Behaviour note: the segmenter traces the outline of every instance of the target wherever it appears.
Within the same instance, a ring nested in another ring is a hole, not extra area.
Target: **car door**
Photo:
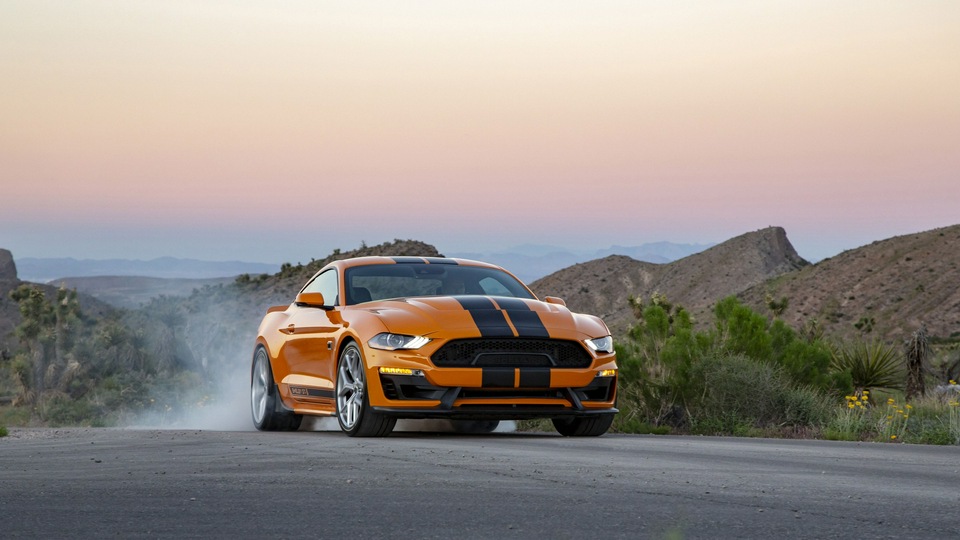
[[[324,298],[324,307],[297,305],[292,306],[286,327],[280,329],[287,336],[283,348],[283,355],[289,367],[291,394],[300,397],[310,395],[316,397],[331,397],[335,384],[335,361],[336,339],[344,324],[336,307],[339,302],[339,287],[336,269],[330,269],[320,274],[305,287],[302,292],[320,292]],[[294,387],[307,389],[305,394],[302,390],[294,390]],[[320,389],[324,392],[311,392],[310,389]]]

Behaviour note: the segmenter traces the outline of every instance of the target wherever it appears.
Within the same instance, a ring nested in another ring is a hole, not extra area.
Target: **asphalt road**
[[[0,441],[0,538],[137,537],[364,538],[756,538],[761,537],[960,538],[960,448],[886,444],[715,438],[608,435],[600,438],[574,439],[547,434],[497,433],[480,437],[446,434],[398,433],[386,439],[354,439],[332,432],[277,433],[87,429],[14,430]]]

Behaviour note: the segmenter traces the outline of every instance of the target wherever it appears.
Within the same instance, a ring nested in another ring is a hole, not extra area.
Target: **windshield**
[[[534,299],[533,295],[517,279],[498,269],[452,264],[401,263],[351,267],[345,271],[346,305],[352,305],[374,300],[421,296],[485,295]]]

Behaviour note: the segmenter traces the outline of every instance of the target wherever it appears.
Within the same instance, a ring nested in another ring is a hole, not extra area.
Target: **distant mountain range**
[[[460,252],[444,253],[449,257],[479,260],[499,265],[509,270],[522,280],[529,283],[564,268],[580,263],[605,257],[611,255],[621,255],[640,261],[661,264],[667,263],[683,258],[710,248],[714,244],[683,244],[668,242],[644,243],[637,246],[622,246],[616,245],[601,249],[577,251],[549,245],[527,244],[496,252]]]
[[[36,258],[16,258],[16,265],[20,280],[41,283],[59,282],[68,278],[135,276],[149,278],[182,279],[205,279],[232,277],[243,274],[255,275],[276,273],[282,265],[236,261],[210,261],[169,257],[161,257],[149,260],[115,259]],[[656,263],[667,263],[709,248],[710,244],[680,244],[668,242],[658,242],[632,246],[612,246],[604,249],[579,251],[548,245],[523,245],[496,252],[465,252],[447,253],[446,256],[481,260],[503,266],[525,281],[530,282],[566,267],[614,254],[627,256],[637,260]]]
[[[230,277],[245,274],[255,275],[276,273],[280,268],[280,264],[255,263],[238,261],[209,261],[168,257],[161,257],[149,260],[109,259],[100,260],[65,258],[16,258],[16,265],[19,277],[23,281],[46,283],[66,278],[72,278],[102,276],[136,276],[173,279],[204,279]]]

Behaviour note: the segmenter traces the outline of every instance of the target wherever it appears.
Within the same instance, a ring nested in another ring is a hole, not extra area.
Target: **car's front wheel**
[[[396,419],[377,413],[370,408],[367,384],[362,356],[359,347],[354,343],[349,343],[340,355],[337,372],[336,391],[336,413],[341,428],[348,436],[373,437],[382,437],[390,434],[396,423]]]
[[[299,429],[302,419],[302,415],[277,410],[277,394],[269,358],[264,347],[258,346],[254,354],[251,376],[251,406],[253,423],[258,430],[267,431],[294,431]]]
[[[595,416],[571,418],[554,418],[552,421],[556,430],[563,436],[600,436],[607,432],[611,425],[614,419],[615,414],[600,414]]]

